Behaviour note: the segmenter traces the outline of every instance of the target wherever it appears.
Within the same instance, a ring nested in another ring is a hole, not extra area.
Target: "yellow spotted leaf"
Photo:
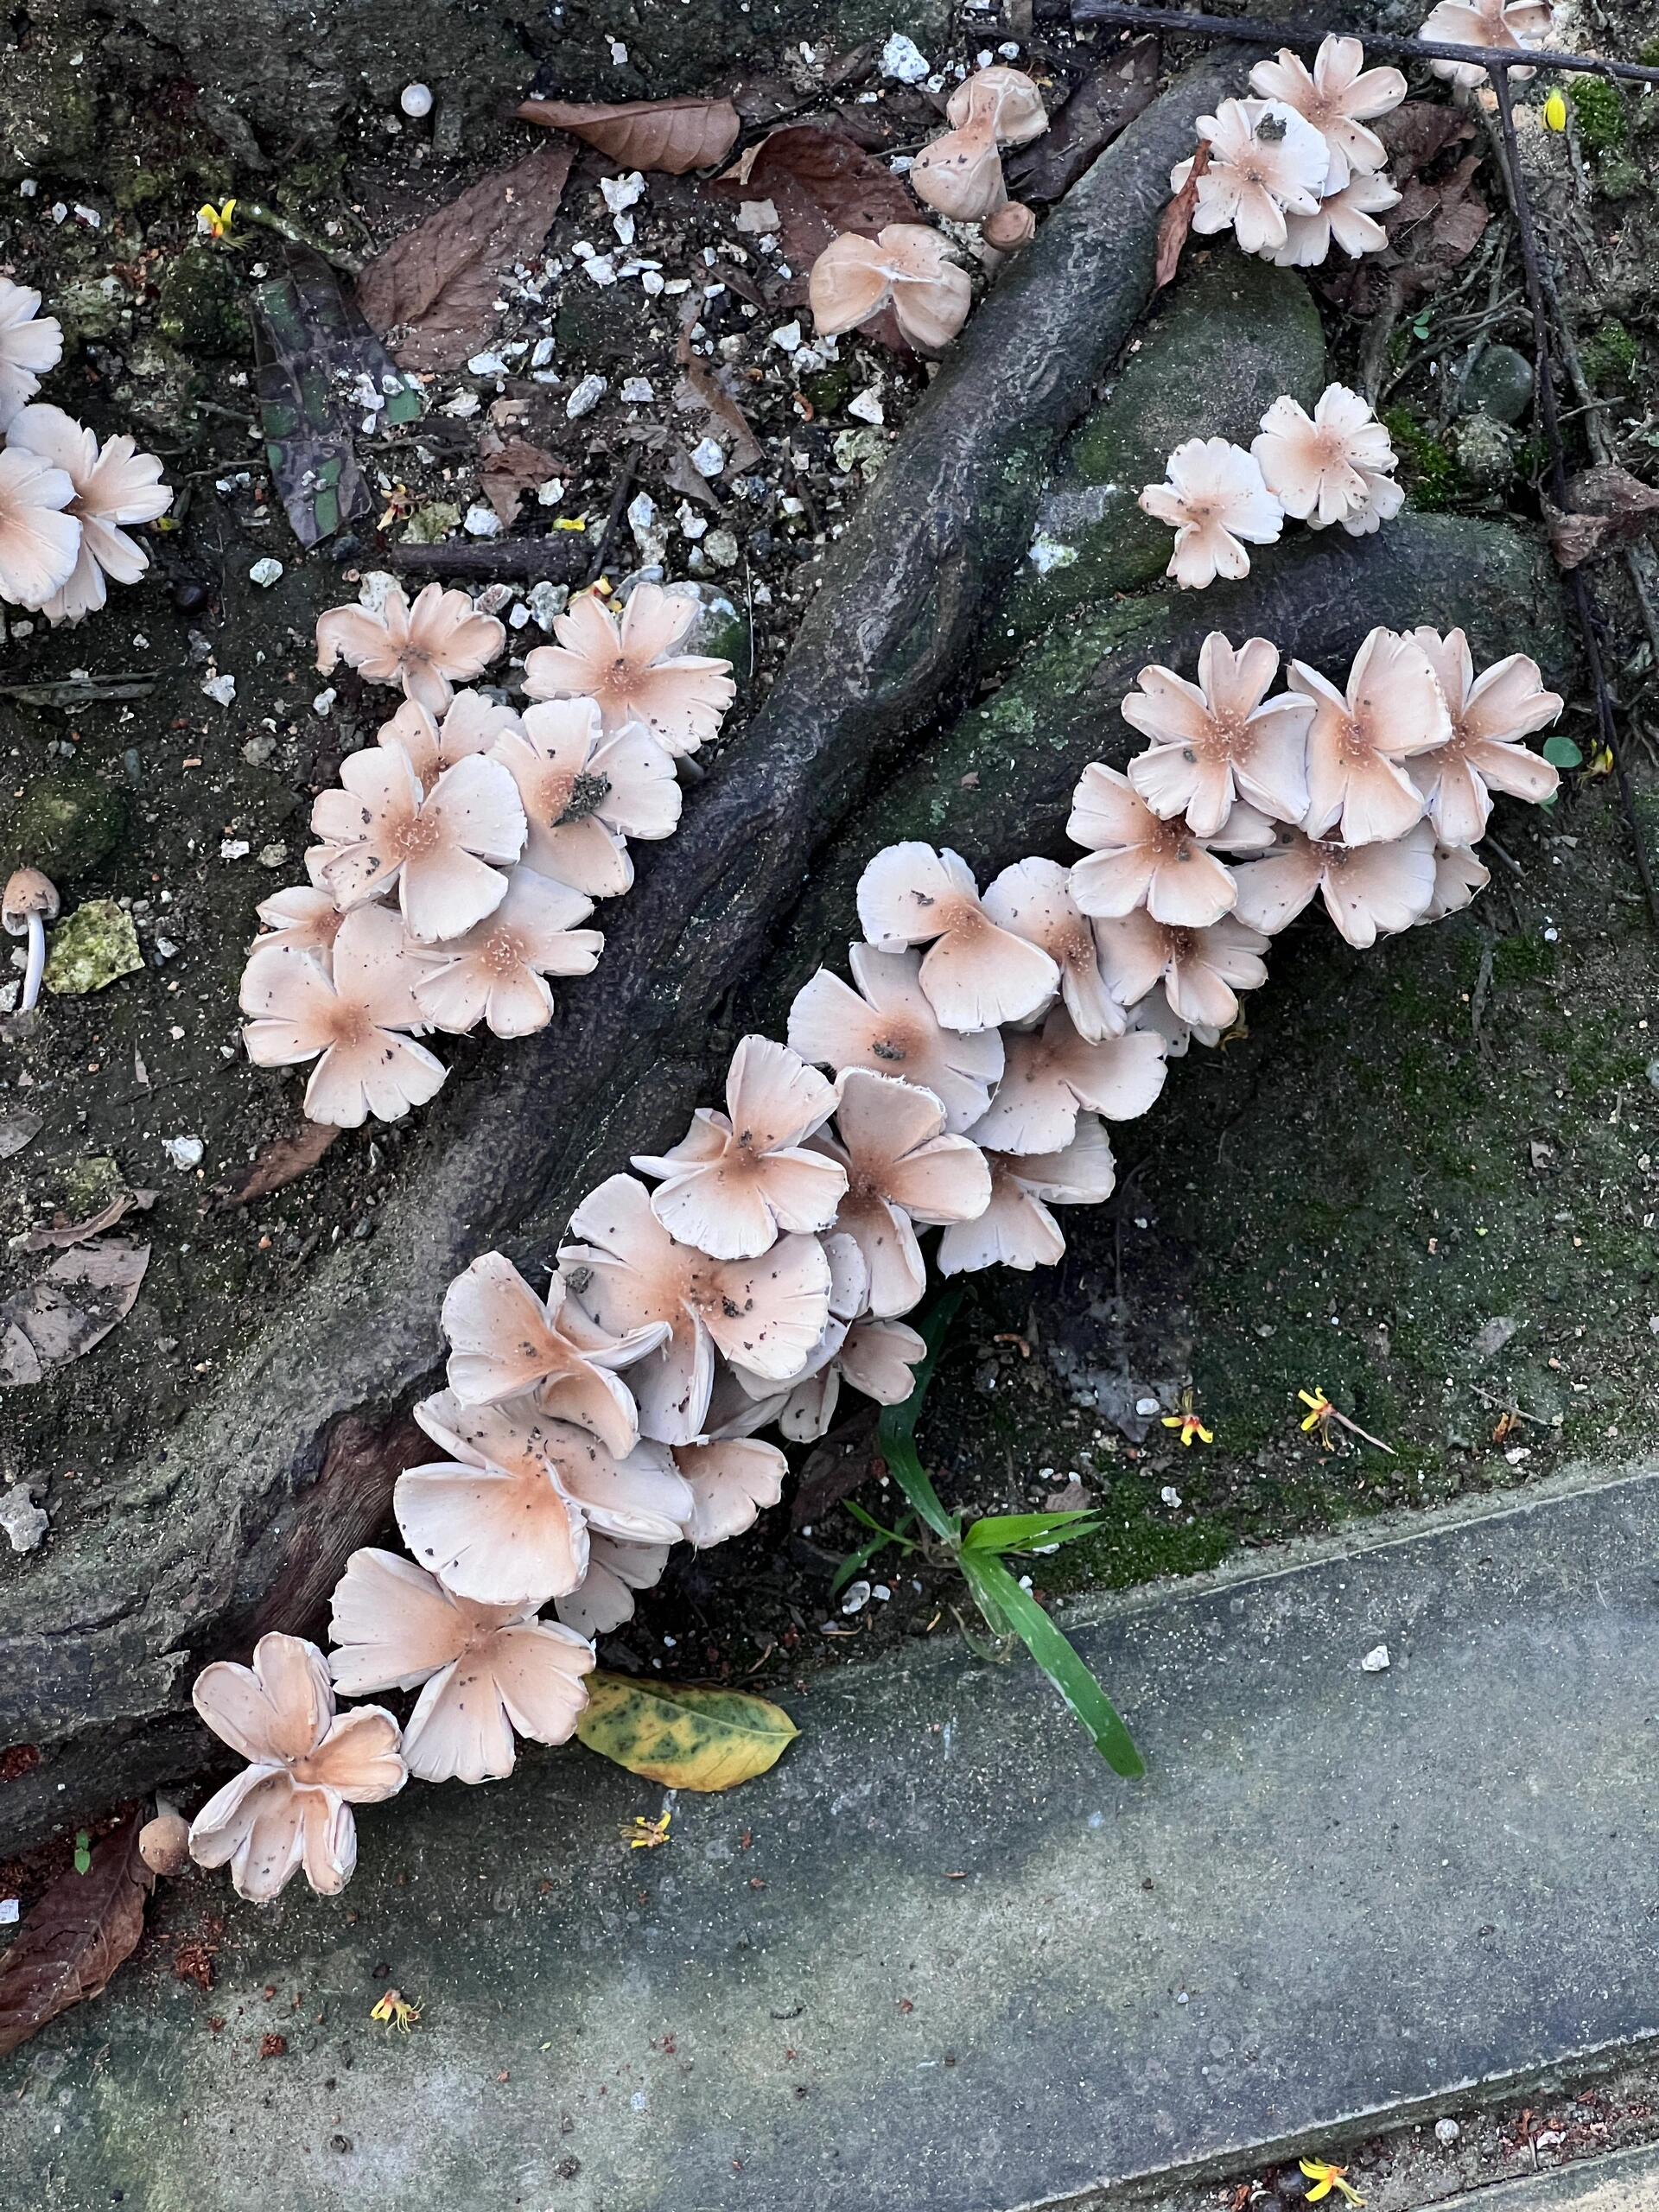
[[[678,1789],[709,1793],[726,1790],[769,1770],[798,1732],[786,1713],[764,1698],[734,1691],[682,1687],[598,1673],[588,1677],[588,1701],[578,1724],[579,1739],[589,1749],[643,1777]]]

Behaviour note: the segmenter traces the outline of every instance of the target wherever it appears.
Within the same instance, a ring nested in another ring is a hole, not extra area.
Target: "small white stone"
[[[625,404],[643,404],[652,403],[655,397],[654,389],[649,378],[642,376],[632,376],[623,380],[619,395]]]
[[[399,105],[404,115],[412,119],[422,119],[430,112],[434,104],[434,97],[429,86],[420,82],[412,82],[403,88],[399,97]]]
[[[203,1139],[191,1134],[162,1139],[162,1148],[174,1166],[181,1171],[188,1172],[196,1167],[202,1159],[205,1148]]]
[[[331,685],[315,696],[311,703],[313,711],[319,717],[327,717],[330,713],[337,697],[336,689]]]
[[[703,542],[704,550],[709,561],[717,568],[729,570],[736,566],[741,557],[741,550],[735,536],[728,529],[718,528],[710,531]]]
[[[848,404],[848,412],[856,418],[872,425],[881,426],[885,421],[883,406],[874,389],[871,388],[857,394]]]
[[[913,41],[906,35],[895,32],[889,36],[882,49],[879,65],[883,76],[902,83],[912,84],[921,82],[928,77],[931,66]]]
[[[232,673],[211,675],[204,680],[200,687],[203,693],[222,707],[227,707],[233,702],[236,693],[236,679]]]
[[[573,420],[587,416],[597,407],[607,388],[606,379],[596,373],[589,373],[580,380],[567,398],[566,410],[568,418]]]
[[[268,588],[274,585],[284,573],[283,563],[271,556],[265,556],[253,563],[249,571],[250,581],[261,588]]]
[[[1160,1402],[1155,1395],[1143,1395],[1136,1399],[1134,1410],[1137,1415],[1145,1418],[1158,1414],[1161,1409]]]
[[[802,327],[798,320],[793,320],[770,332],[770,343],[785,353],[792,355],[798,352],[803,342]]]
[[[690,456],[692,467],[705,479],[712,479],[720,475],[726,467],[727,454],[718,441],[710,436],[703,438],[692,450]]]
[[[557,506],[564,497],[566,487],[565,480],[555,477],[549,479],[537,487],[537,503],[545,507]]]
[[[629,59],[628,48],[624,41],[608,35],[607,41],[613,67],[621,67],[627,66]]]
[[[0,1925],[15,1924],[19,1921],[21,1911],[21,1899],[16,1897],[0,1898]]]
[[[482,540],[493,539],[502,535],[504,527],[499,515],[490,506],[480,504],[468,507],[463,519],[463,529],[469,537]]]
[[[647,493],[640,492],[628,505],[626,512],[630,529],[638,538],[652,531],[658,519],[658,511],[655,502]]]
[[[458,419],[469,419],[479,412],[481,404],[480,394],[469,388],[457,392],[452,398],[444,404],[440,410],[446,416]]]
[[[28,1485],[17,1482],[0,1494],[0,1529],[3,1529],[14,1551],[22,1554],[37,1548],[47,1532],[48,1522],[47,1513],[33,1502]],[[16,1919],[16,1900],[8,1900],[14,1907],[9,1917]]]
[[[643,175],[637,170],[616,178],[601,178],[600,187],[605,203],[613,216],[621,213],[637,204],[645,194],[645,186]]]
[[[543,578],[532,586],[527,595],[527,604],[531,616],[543,632],[551,634],[556,617],[563,613],[569,601],[569,591],[567,585],[556,585]]]
[[[709,526],[707,518],[688,502],[683,499],[678,508],[677,518],[682,531],[686,537],[695,543],[704,537]]]
[[[861,1611],[870,1600],[872,1594],[872,1586],[867,1580],[858,1580],[849,1584],[842,1598],[841,1610],[843,1615],[853,1615]]]
[[[1173,1485],[1166,1484],[1160,1489],[1160,1500],[1166,1506],[1173,1510],[1179,1510],[1183,1503],[1180,1493]]]
[[[221,842],[219,854],[223,861],[235,861],[245,857],[251,849],[250,841],[243,839],[227,839]]]
[[[1379,1674],[1389,1670],[1391,1665],[1390,1652],[1385,1642],[1378,1644],[1363,1655],[1359,1662],[1361,1670],[1370,1674]]]
[[[286,864],[289,850],[285,842],[278,841],[262,847],[257,857],[259,865],[273,871],[281,868]]]
[[[1434,2133],[1437,2141],[1444,2146],[1450,2146],[1459,2139],[1461,2130],[1458,2122],[1449,2117],[1439,2120],[1435,2124]]]
[[[499,353],[485,351],[470,357],[466,365],[469,373],[480,376],[499,376],[507,373],[508,364]]]
[[[617,273],[613,258],[608,255],[594,254],[582,262],[583,271],[595,285],[603,288],[610,287],[617,282]]]
[[[555,352],[555,340],[550,336],[543,336],[537,340],[531,355],[531,365],[534,368],[544,367],[552,359]]]

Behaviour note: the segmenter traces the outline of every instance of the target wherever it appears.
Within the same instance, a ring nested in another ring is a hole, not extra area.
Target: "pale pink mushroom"
[[[1287,214],[1286,243],[1268,256],[1276,265],[1306,268],[1324,264],[1333,243],[1354,258],[1381,251],[1389,244],[1388,232],[1374,218],[1398,205],[1402,196],[1384,175],[1356,170],[1344,188],[1326,196],[1313,215]]]
[[[1288,678],[1292,689],[1313,700],[1315,709],[1308,736],[1308,810],[1302,825],[1313,837],[1336,831],[1350,845],[1402,836],[1426,811],[1423,799],[1402,763],[1446,743],[1451,737],[1451,722],[1434,671],[1420,643],[1380,626],[1369,632],[1352,664],[1344,695],[1306,663],[1293,662]]]
[[[941,352],[960,331],[971,305],[971,283],[967,273],[950,258],[950,242],[938,232],[919,223],[887,226],[874,239],[855,232],[840,233],[817,255],[808,277],[810,303],[818,334],[829,338],[865,323],[891,304],[901,334],[912,345],[930,352]]]
[[[859,1244],[845,1231],[836,1230],[820,1240],[831,1272],[827,1318],[818,1338],[798,1372],[799,1381],[818,1375],[841,1351],[851,1325],[868,1310],[870,1289],[870,1270]],[[751,1399],[765,1406],[766,1416],[746,1426],[722,1416],[727,1410],[723,1397],[718,1411],[713,1396],[705,1432],[711,1440],[752,1434],[788,1401],[789,1388],[780,1389],[777,1379],[737,1363],[728,1363],[727,1373]]]
[[[1040,1030],[1018,1033],[1007,1039],[1007,1065],[986,1115],[971,1133],[976,1143],[1002,1154],[1048,1154],[1062,1151],[1071,1142],[1082,1111],[1115,1121],[1137,1118],[1147,1111],[1161,1092],[1166,1073],[1165,1041],[1146,1029],[1091,1043],[1081,1039],[1065,1008],[1056,1007]]]
[[[867,938],[880,951],[893,953],[926,944],[918,973],[919,986],[939,1021],[949,1029],[972,1032],[1031,1018],[1044,1009],[1058,989],[1059,970],[1046,951],[993,923],[982,906],[971,870],[956,852],[911,841],[886,848],[868,862],[857,886],[858,914]]]
[[[1216,115],[1198,118],[1198,134],[1210,143],[1210,163],[1199,180],[1192,229],[1200,236],[1233,228],[1242,249],[1251,253],[1268,252],[1285,243],[1287,213],[1311,214],[1316,210],[1331,162],[1325,137],[1302,116],[1281,100],[1230,99],[1220,103]]]
[[[505,898],[471,930],[432,948],[432,963],[417,985],[416,993],[424,1017],[435,1027],[452,1033],[467,1033],[482,1020],[497,1038],[520,1037],[545,1027],[552,1018],[555,1000],[545,977],[587,975],[594,969],[604,945],[601,932],[576,926],[593,911],[590,899],[524,866],[511,870]]]
[[[1079,1117],[1072,1141],[1063,1151],[1052,1154],[1017,1157],[991,1155],[992,1198],[985,1212],[974,1222],[947,1228],[941,1238],[936,1263],[944,1276],[1001,1265],[1023,1272],[1057,1263],[1065,1253],[1065,1238],[1050,1209],[1054,1205],[1102,1203],[1116,1185],[1115,1161],[1103,1123],[1091,1115]]]
[[[1326,144],[1329,164],[1322,190],[1328,194],[1342,190],[1354,172],[1375,172],[1385,167],[1388,149],[1365,124],[1395,108],[1407,97],[1407,78],[1391,66],[1366,69],[1361,40],[1332,34],[1321,41],[1312,71],[1289,48],[1281,48],[1275,59],[1259,61],[1251,70],[1249,82],[1255,94],[1293,108],[1319,131]]]
[[[1238,919],[1270,937],[1283,928],[1319,893],[1332,922],[1349,944],[1361,950],[1370,947],[1378,937],[1409,928],[1422,918],[1432,899],[1435,874],[1433,831],[1421,821],[1399,838],[1351,847],[1331,840],[1312,840],[1295,827],[1281,828],[1272,853],[1239,869]]]
[[[267,1634],[254,1647],[251,1669],[225,1660],[211,1663],[195,1678],[192,1700],[202,1721],[249,1764],[202,1807],[191,1826],[188,1846],[197,1864],[213,1869],[229,1863],[235,1891],[251,1903],[271,1903],[297,1870],[320,1895],[339,1895],[354,1872],[358,1847],[352,1804],[379,1802],[401,1790],[407,1777],[397,1720],[385,1709],[369,1705],[337,1716],[327,1662],[315,1644],[287,1634]]]
[[[835,1354],[791,1389],[776,1414],[780,1432],[793,1442],[810,1442],[826,1434],[833,1421],[843,1381],[879,1404],[902,1404],[914,1387],[913,1368],[926,1354],[926,1342],[918,1332],[900,1320],[870,1319],[850,1328]]]
[[[330,1668],[337,1691],[353,1698],[392,1689],[423,1689],[403,1733],[403,1756],[410,1776],[432,1783],[457,1778],[470,1784],[505,1778],[514,1770],[516,1734],[553,1745],[570,1738],[588,1696],[582,1679],[595,1665],[590,1645],[569,1628],[534,1618],[534,1607],[485,1605],[458,1596],[415,1563],[388,1551],[365,1548],[353,1553],[332,1598]]]
[[[1443,746],[1412,756],[1407,772],[1423,797],[1438,839],[1446,847],[1472,844],[1484,836],[1491,816],[1492,790],[1540,804],[1557,791],[1560,779],[1556,768],[1520,741],[1558,720],[1565,704],[1560,696],[1544,688],[1537,663],[1524,654],[1511,654],[1485,670],[1478,678],[1466,639],[1461,629],[1442,635],[1430,627],[1420,627],[1410,633],[1433,668],[1450,716],[1451,736]]]
[[[41,294],[0,276],[0,432],[3,432],[39,388],[41,376],[58,365],[63,352],[61,327],[55,319],[40,316]]]
[[[518,859],[526,840],[525,816],[510,773],[498,761],[470,755],[443,772],[428,793],[402,748],[372,747],[348,756],[340,766],[341,788],[325,789],[313,803],[312,828],[334,850],[321,868],[325,883],[344,911],[395,889],[410,935],[421,944],[459,937],[497,908],[507,893],[505,867]]]
[[[1367,497],[1361,505],[1344,518],[1341,525],[1345,533],[1355,537],[1375,533],[1382,521],[1392,519],[1405,505],[1405,491],[1392,474],[1361,470],[1367,482]]]
[[[1070,868],[1052,860],[1033,856],[1010,865],[986,889],[982,901],[994,923],[1046,950],[1059,969],[1061,997],[1080,1034],[1092,1041],[1122,1033],[1126,1018],[1101,976],[1091,922],[1077,906],[1070,892]]]
[[[79,522],[69,510],[75,496],[75,485],[67,472],[21,447],[0,448],[0,600],[32,611],[41,609],[66,586],[77,568],[82,533]]]
[[[1248,575],[1250,563],[1243,540],[1259,545],[1275,542],[1282,532],[1283,508],[1265,485],[1255,458],[1242,448],[1219,437],[1187,440],[1172,453],[1166,464],[1166,482],[1143,487],[1137,501],[1145,513],[1176,529],[1174,546],[1166,572],[1183,588],[1204,588],[1220,576],[1236,580]]]
[[[946,111],[950,130],[925,146],[912,164],[909,181],[919,199],[953,221],[977,222],[993,215],[1007,200],[998,147],[1026,143],[1047,129],[1047,118],[1038,86],[1024,72],[994,64],[974,73],[951,93]]]
[[[1435,876],[1433,899],[1421,918],[1424,923],[1438,920],[1467,907],[1475,897],[1491,880],[1490,873],[1472,849],[1466,846],[1437,846],[1435,853]]]
[[[834,1136],[827,1131],[817,1141],[845,1172],[846,1189],[836,1217],[836,1229],[854,1240],[868,1271],[868,1307],[878,1318],[906,1313],[918,1302],[925,1286],[925,1268],[915,1228],[972,1219],[989,1200],[988,1173],[978,1146],[963,1136],[946,1134],[944,1108],[931,1093],[904,1081],[854,1067],[842,1076]]]
[[[1363,397],[1340,385],[1331,385],[1323,391],[1312,416],[1289,395],[1279,397],[1267,410],[1252,449],[1267,485],[1288,513],[1319,530],[1345,520],[1369,504],[1372,480],[1392,471],[1397,460],[1387,431]]]
[[[1258,988],[1265,982],[1268,939],[1228,914],[1207,928],[1175,927],[1159,923],[1144,908],[1098,925],[1102,963],[1122,1001],[1131,1007],[1160,982],[1174,1015],[1194,1027],[1225,1031],[1238,1016],[1236,991]]]
[[[475,690],[456,691],[448,708],[436,716],[416,699],[407,697],[378,734],[378,742],[384,747],[399,746],[410,760],[425,792],[429,792],[443,772],[462,759],[490,752],[499,738],[522,727],[518,713]]]
[[[1544,46],[1551,36],[1554,17],[1550,0],[1440,0],[1420,28],[1419,35],[1431,42],[1514,51]],[[1434,59],[1429,65],[1433,74],[1465,87],[1483,81],[1489,73],[1476,63]],[[1532,69],[1516,67],[1508,71],[1511,83],[1527,80],[1534,74]]]
[[[631,722],[641,724],[671,757],[689,754],[715,735],[735,694],[728,660],[677,652],[677,648],[697,620],[701,605],[695,596],[643,582],[633,589],[619,622],[594,591],[582,592],[554,622],[556,646],[536,648],[526,658],[524,689],[531,700],[591,699],[599,705],[606,731],[614,733]]]
[[[309,951],[328,959],[344,918],[326,890],[291,886],[260,902],[255,910],[263,930],[249,950]]]
[[[1292,693],[1266,698],[1281,664],[1278,648],[1264,639],[1251,639],[1235,650],[1223,634],[1211,632],[1200,649],[1197,684],[1156,664],[1143,669],[1121,710],[1126,721],[1151,741],[1128,765],[1128,779],[1154,815],[1165,818],[1183,815],[1198,837],[1213,837],[1224,831],[1236,802],[1243,800],[1273,819],[1300,821],[1306,808],[1306,740],[1313,709],[1310,702]]]
[[[626,723],[607,735],[598,702],[583,697],[535,703],[525,709],[521,725],[500,739],[492,756],[508,770],[518,791],[529,826],[524,857],[527,866],[596,898],[620,895],[631,887],[634,873],[624,839],[659,840],[671,836],[679,822],[682,796],[671,753],[639,723]]]
[[[626,1543],[594,1534],[589,1535],[588,1568],[576,1588],[555,1599],[555,1610],[561,1622],[583,1637],[593,1638],[610,1632],[633,1615],[636,1592],[655,1586],[660,1581],[670,1558],[671,1546]]]
[[[614,1456],[625,1459],[639,1440],[638,1416],[632,1394],[616,1370],[629,1368],[667,1341],[666,1324],[637,1329],[613,1341],[595,1329],[569,1294],[564,1280],[555,1274],[543,1300],[502,1253],[481,1255],[448,1284],[442,1307],[442,1326],[451,1348],[447,1370],[449,1390],[461,1405],[496,1403],[534,1391],[546,1412],[592,1431]]]
[[[919,986],[919,955],[885,953],[861,943],[849,948],[856,990],[826,969],[818,970],[798,992],[790,1013],[788,1043],[804,1058],[841,1071],[855,1066],[902,1077],[931,1091],[944,1107],[947,1128],[959,1134],[982,1113],[1005,1060],[1001,1033],[994,1027],[967,1035],[943,1027]]]
[[[586,1197],[569,1218],[570,1243],[558,1255],[571,1292],[597,1325],[613,1337],[665,1322],[671,1332],[666,1344],[630,1370],[643,1433],[674,1446],[692,1442],[702,1434],[713,1383],[715,1351],[772,1381],[791,1381],[802,1371],[830,1319],[830,1267],[821,1242],[810,1235],[784,1235],[759,1259],[722,1262],[673,1239],[653,1211],[645,1185],[633,1177],[618,1174]]]
[[[106,576],[123,585],[135,583],[149,568],[149,553],[119,525],[151,522],[167,511],[174,494],[161,480],[161,463],[155,455],[139,453],[131,436],[118,434],[100,446],[96,435],[54,406],[31,404],[16,414],[7,434],[9,445],[31,452],[70,477],[75,495],[66,512],[80,523],[79,554],[69,579],[42,605],[41,611],[51,623],[77,623],[107,603]]]
[[[761,1510],[778,1504],[788,1467],[785,1454],[776,1446],[748,1437],[696,1443],[677,1448],[673,1454],[677,1468],[693,1494],[694,1512],[685,1529],[685,1538],[696,1549],[706,1548],[730,1539],[751,1528]]]
[[[726,1112],[698,1107],[687,1135],[662,1156],[633,1155],[632,1166],[660,1183],[652,1198],[652,1211],[675,1237],[717,1260],[753,1259],[767,1250],[781,1233],[820,1231],[830,1225],[846,1189],[845,1177],[832,1161],[804,1147],[836,1109],[836,1088],[798,1053],[763,1036],[747,1036],[740,1041],[730,1063],[726,1083]]]
[[[1166,820],[1155,813],[1127,775],[1096,761],[1086,766],[1074,792],[1066,832],[1075,842],[1091,849],[1070,871],[1070,893],[1081,912],[1095,918],[1120,916],[1145,906],[1155,919],[1184,927],[1204,928],[1233,908],[1236,894],[1232,874],[1209,848],[1244,850],[1261,849],[1271,840],[1271,823],[1254,808],[1241,803],[1233,805],[1219,831],[1200,838],[1180,815]]]
[[[467,594],[431,583],[423,588],[411,607],[400,586],[391,585],[378,613],[359,604],[327,610],[316,622],[318,671],[327,675],[342,658],[370,681],[401,684],[406,695],[440,717],[450,705],[454,683],[473,681],[500,654],[506,630],[499,620],[476,613]]]
[[[342,920],[328,965],[314,954],[292,949],[263,949],[256,944],[242,978],[239,1004],[250,1019],[242,1037],[249,1058],[258,1065],[285,1065],[316,1059],[305,1094],[305,1112],[312,1121],[355,1128],[370,1116],[391,1121],[436,1094],[446,1070],[430,1052],[403,1033],[426,1024],[413,992],[424,963],[407,949],[401,920],[392,909],[360,909]]]
[[[661,1446],[642,1441],[626,1455],[613,1454],[588,1429],[547,1413],[537,1396],[522,1396],[499,1405],[465,1406],[448,1391],[416,1405],[415,1420],[450,1459],[405,1470],[394,1488],[394,1513],[409,1550],[457,1593],[490,1605],[535,1605],[576,1588],[588,1567],[588,1529],[628,1541],[661,1543],[676,1541],[692,1509],[690,1494]]]

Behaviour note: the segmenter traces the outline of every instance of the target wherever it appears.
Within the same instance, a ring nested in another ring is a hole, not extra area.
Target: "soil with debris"
[[[7,1397],[0,1487],[45,1509],[51,1543],[71,1543],[120,1458],[166,1431],[329,1243],[374,1236],[376,1207],[419,1148],[417,1127],[349,1132],[287,1187],[248,1206],[228,1203],[250,1170],[300,1129],[298,1080],[249,1066],[238,1046],[236,986],[258,899],[297,878],[311,798],[390,713],[391,696],[312,665],[315,616],[410,550],[447,545],[474,563],[508,537],[543,540],[548,569],[576,582],[659,563],[726,600],[746,706],[763,693],[836,536],[925,386],[925,366],[861,338],[816,340],[785,237],[752,200],[578,151],[543,249],[503,278],[488,334],[461,367],[423,378],[419,422],[357,434],[371,504],[348,530],[302,554],[275,498],[257,404],[251,293],[302,239],[338,276],[540,142],[531,126],[485,118],[460,143],[442,103],[429,121],[365,105],[317,141],[245,169],[164,73],[130,102],[109,45],[96,132],[45,137],[0,166],[0,270],[41,289],[71,343],[44,396],[160,451],[179,493],[145,581],[83,630],[10,620],[0,702],[0,861],[35,860],[101,929],[121,973],[0,1032],[0,1297],[29,1285],[46,1262],[16,1240],[154,1192],[113,1233],[149,1247],[137,1300],[99,1344]],[[1494,889],[1469,914],[1357,957],[1311,919],[1284,939],[1245,1036],[1177,1067],[1154,1124],[1127,1133],[1119,1198],[1066,1223],[1073,1249],[1054,1281],[980,1280],[951,1338],[921,1440],[952,1503],[969,1512],[1090,1503],[1108,1516],[1097,1537],[1030,1566],[1043,1593],[1208,1566],[1229,1550],[1379,1508],[1522,1481],[1573,1454],[1635,1450],[1653,1433],[1642,1386],[1659,1319],[1655,1243],[1654,949],[1617,799],[1581,696],[1569,722],[1588,768],[1550,816],[1499,811]],[[1541,455],[1526,421],[1529,337],[1510,228],[1477,130],[1423,152],[1415,224],[1383,295],[1316,281],[1335,375],[1375,376],[1416,505],[1536,519]],[[807,1461],[800,1503],[709,1556],[682,1556],[607,1652],[613,1663],[756,1681],[950,1620],[961,1592],[920,1550],[878,1550],[834,1598],[835,1568],[873,1535],[840,1500],[871,1468],[872,1433],[858,1423]],[[1617,459],[1651,474],[1657,431],[1652,200],[1639,181],[1659,102],[1579,83],[1559,138],[1529,108],[1524,137],[1579,305],[1580,349]],[[902,163],[936,127],[953,71],[1009,48],[1058,103],[1119,41],[1044,26],[1020,38],[975,10],[932,52],[950,70],[883,72],[883,41],[791,52],[735,87],[747,143],[775,120],[830,119],[881,162]],[[1628,726],[1643,738],[1654,663],[1630,575],[1600,569]],[[566,588],[519,575],[493,587],[516,661],[545,636]],[[1304,1433],[1300,1390],[1321,1390],[1389,1452],[1342,1427]],[[1189,1388],[1217,1441],[1183,1452],[1163,1424]],[[454,1084],[487,1083],[497,1042],[446,1044]],[[38,74],[61,35],[33,23],[0,32]],[[199,236],[197,205],[244,200],[224,244]],[[1610,16],[1596,42],[1632,52],[1641,31]],[[897,1526],[889,1491],[866,1487],[868,1510]],[[1634,761],[1648,828],[1651,761]]]

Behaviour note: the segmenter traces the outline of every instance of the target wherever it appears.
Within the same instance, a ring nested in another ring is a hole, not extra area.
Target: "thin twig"
[[[1344,31],[1326,24],[1280,23],[1135,4],[1135,0],[1071,0],[1070,16],[1074,26],[1114,23],[1193,34],[1248,44],[1309,45],[1332,35],[1360,36],[1368,48],[1408,56],[1477,64],[1501,83],[1512,67],[1593,74],[1659,86],[1659,68],[1542,48],[1485,48],[1435,41],[1367,29],[1363,32]]]
[[[634,462],[631,455],[624,460],[613,486],[606,522],[584,582],[589,585],[597,582],[603,574],[619,530],[634,479]]]

